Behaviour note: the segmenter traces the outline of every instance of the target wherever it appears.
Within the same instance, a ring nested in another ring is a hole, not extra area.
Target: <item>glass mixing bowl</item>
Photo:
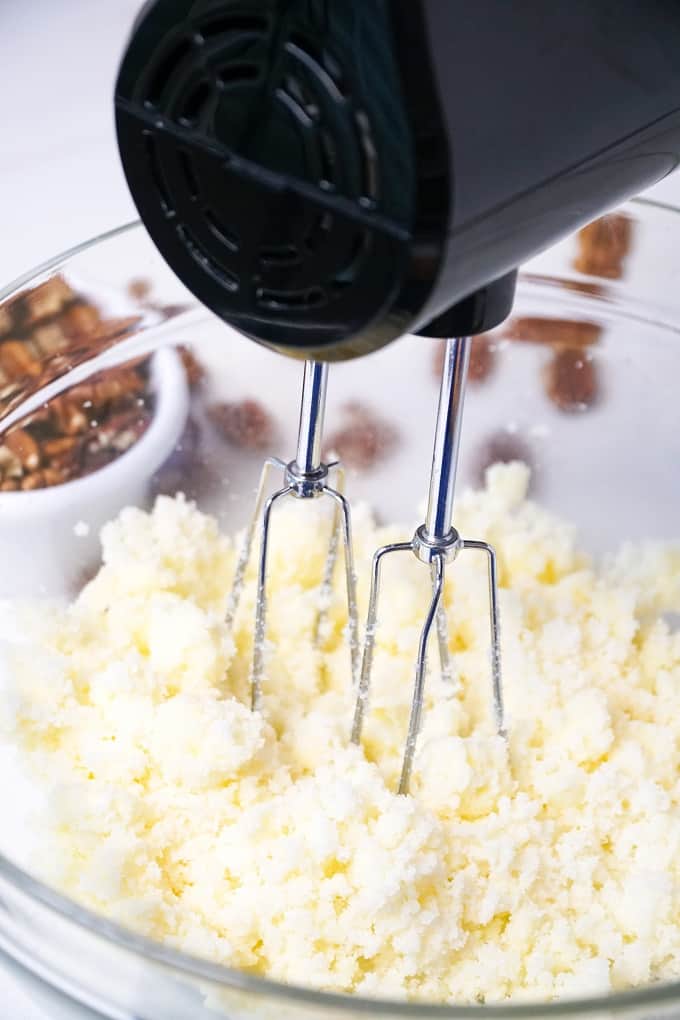
[[[4,291],[0,305],[0,405],[5,429],[30,412],[39,434],[41,408],[61,390],[124,361],[136,364],[161,348],[189,344],[201,368],[186,362],[192,397],[170,364],[175,412],[162,427],[160,411],[168,379],[153,367],[145,434],[110,461],[94,459],[88,479],[71,479],[44,491],[18,474],[0,495],[0,549],[24,550],[25,571],[20,559],[0,575],[1,594],[71,594],[97,566],[96,524],[116,511],[110,485],[95,486],[113,470],[126,480],[117,502],[149,503],[154,491],[186,490],[230,530],[245,524],[264,455],[294,456],[301,367],[240,338],[195,303],[163,264],[143,230],[135,223],[70,251]],[[532,262],[522,274],[513,319],[476,345],[464,427],[460,484],[477,483],[487,463],[521,457],[533,467],[532,496],[577,524],[582,543],[598,556],[611,552],[623,539],[678,538],[680,438],[677,389],[680,376],[680,216],[672,209],[637,200],[580,237],[569,239]],[[680,1012],[680,984],[658,985],[605,998],[536,1005],[441,1007],[344,997],[284,986],[191,958],[137,936],[82,909],[24,871],[21,847],[4,842],[0,863],[0,952],[3,966],[16,974],[52,1017],[104,1017],[131,1020],[192,1020],[217,1016],[347,1018],[362,1012],[384,1017],[521,1017],[583,1014],[651,1016]],[[368,500],[382,520],[414,524],[426,490],[437,390],[437,342],[409,337],[366,359],[331,368],[327,427],[348,462],[348,489],[354,499]],[[134,451],[154,430],[153,454],[141,459]],[[14,790],[0,783],[3,814],[11,810]],[[4,345],[19,337],[30,357]],[[108,419],[89,427],[96,432],[118,427]],[[372,442],[364,442],[368,420]]]

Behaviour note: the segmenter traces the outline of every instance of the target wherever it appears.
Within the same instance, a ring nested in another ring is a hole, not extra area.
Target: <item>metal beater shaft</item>
[[[376,632],[382,566],[385,556],[391,553],[410,551],[431,569],[433,592],[419,640],[415,671],[413,698],[398,793],[408,793],[417,739],[421,724],[428,645],[433,626],[437,625],[442,673],[446,677],[450,675],[447,625],[443,600],[445,565],[465,549],[482,550],[488,561],[491,663],[494,716],[497,731],[504,735],[504,713],[501,676],[500,633],[496,556],[493,547],[484,542],[463,540],[452,526],[453,507],[459,454],[463,408],[471,340],[467,338],[447,340],[439,397],[430,479],[429,496],[425,523],[417,529],[411,541],[386,545],[376,551],[373,561],[369,604],[359,686],[351,736],[352,742],[359,743],[368,702]]]
[[[296,458],[288,464],[277,458],[268,458],[265,462],[258,487],[253,514],[246,531],[244,542],[235,571],[227,612],[227,623],[232,625],[238,605],[257,527],[261,517],[253,654],[251,669],[251,705],[254,710],[260,707],[262,680],[264,675],[267,601],[267,563],[272,512],[275,505],[287,495],[307,500],[327,495],[336,505],[330,544],[321,586],[322,598],[327,599],[331,584],[338,548],[338,534],[342,535],[347,595],[348,629],[352,675],[355,682],[359,664],[358,623],[355,570],[353,558],[350,507],[343,494],[344,474],[338,462],[323,463],[321,454],[328,376],[328,365],[307,360],[304,369]],[[279,468],[283,473],[283,485],[264,501],[271,468]],[[320,622],[327,610],[322,605],[315,627],[315,641],[319,640]],[[336,468],[338,479],[336,487],[328,485],[328,474]]]

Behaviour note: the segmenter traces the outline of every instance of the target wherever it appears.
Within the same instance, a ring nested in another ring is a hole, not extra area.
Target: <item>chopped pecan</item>
[[[141,437],[148,427],[150,416],[148,412],[144,413],[138,408],[133,407],[127,411],[122,411],[111,416],[106,426],[107,444],[120,454],[129,449]]]
[[[55,469],[59,474],[76,475],[81,462],[84,448],[84,441],[82,437],[76,436],[59,436],[54,438],[44,440],[42,444],[43,459],[49,467]]]
[[[133,300],[141,303],[147,301],[151,294],[152,290],[152,284],[149,279],[140,277],[131,279],[127,286],[128,293]]]
[[[41,470],[35,470],[28,474],[27,474],[22,477],[20,487],[22,491],[31,491],[45,487],[45,481],[44,472]]]
[[[345,465],[361,470],[370,468],[391,454],[398,442],[398,431],[394,426],[380,417],[370,408],[357,402],[352,402],[344,406],[345,424],[328,438],[325,445],[325,455],[337,454]]]
[[[578,251],[573,263],[575,270],[588,275],[618,280],[623,275],[625,259],[632,247],[633,225],[629,217],[620,213],[613,213],[600,218],[580,230],[577,237]]]
[[[595,322],[584,320],[571,320],[542,317],[518,317],[509,321],[503,335],[510,339],[530,343],[544,344],[548,346],[573,348],[591,346],[597,343],[602,333],[602,327]]]
[[[52,354],[62,349],[67,342],[67,338],[61,326],[55,322],[48,322],[34,327],[31,332],[31,337],[38,350],[43,354]]]
[[[4,477],[19,477],[23,472],[21,462],[18,458],[5,444],[0,447],[0,474]]]
[[[135,333],[141,321],[141,316],[129,316],[125,317],[108,318],[101,321],[101,325],[97,331],[97,344],[103,348],[110,342],[132,335]]]
[[[274,426],[272,418],[264,407],[255,400],[246,399],[235,403],[223,402],[215,404],[208,408],[208,417],[223,438],[234,445],[247,450],[262,450],[270,446],[274,436]]]
[[[599,394],[599,386],[596,365],[589,353],[577,348],[566,348],[556,352],[545,370],[545,386],[549,399],[561,410],[570,412],[586,410],[594,404]]]
[[[22,294],[23,312],[26,326],[30,327],[42,320],[54,317],[60,313],[67,305],[75,299],[75,293],[63,277],[58,275]]]
[[[65,468],[61,468],[53,464],[52,466],[44,468],[42,473],[43,477],[43,483],[45,487],[49,487],[62,484],[69,479],[69,471]]]
[[[468,379],[475,383],[482,383],[490,376],[494,368],[496,355],[495,346],[495,338],[489,334],[480,334],[474,337],[470,349],[470,356],[468,372]],[[437,343],[433,365],[434,376],[439,379],[443,369],[444,357],[446,346],[444,341]]]
[[[74,436],[85,432],[89,424],[88,417],[81,407],[71,401],[68,394],[57,397],[50,405],[51,415],[59,432],[68,436]]]
[[[14,319],[12,313],[11,306],[9,303],[0,305],[0,337],[4,336],[12,332],[14,324]]]
[[[180,346],[178,349],[183,363],[187,379],[190,389],[195,389],[203,380],[205,373],[204,368],[193,353],[191,349],[185,346]]]
[[[49,424],[50,412],[47,405],[44,405],[24,418],[22,423],[24,427],[37,427]]]
[[[107,404],[117,401],[122,397],[132,397],[141,394],[144,389],[144,381],[138,372],[132,369],[123,368],[111,373],[107,373],[99,377],[94,383],[90,398],[96,406],[100,408]]]
[[[68,341],[79,341],[90,338],[99,330],[102,321],[98,309],[90,303],[81,301],[70,306],[59,317],[58,323]]]
[[[8,339],[0,343],[0,367],[8,379],[12,381],[30,378],[38,378],[42,371],[40,361],[28,345],[17,339]]]
[[[4,438],[4,443],[9,450],[20,462],[25,471],[34,472],[41,464],[41,453],[39,445],[30,433],[23,428],[18,427],[9,431]]]

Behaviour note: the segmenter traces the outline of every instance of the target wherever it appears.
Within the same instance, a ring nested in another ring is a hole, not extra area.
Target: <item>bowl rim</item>
[[[622,1013],[645,1007],[676,1003],[680,998],[680,981],[652,984],[621,992],[543,1002],[516,1000],[508,1003],[452,1005],[384,998],[369,998],[352,994],[327,992],[285,983],[254,975],[182,952],[134,932],[89,910],[31,875],[0,852],[0,880],[14,887],[22,894],[68,922],[130,954],[196,980],[209,982],[224,989],[251,994],[260,999],[281,999],[292,1005],[313,1006],[337,1013],[350,1011],[362,1014],[380,1013],[417,1020],[461,1020],[472,1016],[489,1017],[494,1020],[570,1016],[606,1012]],[[139,220],[133,220],[76,245],[23,274],[6,287],[0,289],[0,303],[41,276],[58,269],[74,257],[101,243],[144,229]],[[642,198],[635,198],[617,207],[623,211],[628,206],[653,208],[664,213],[680,214],[680,209],[668,203]]]

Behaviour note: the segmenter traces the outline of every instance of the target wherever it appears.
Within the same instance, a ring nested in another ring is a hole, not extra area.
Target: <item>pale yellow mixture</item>
[[[249,711],[247,681],[254,600],[252,571],[233,639],[222,623],[237,546],[212,520],[181,499],[160,498],[151,514],[129,508],[103,531],[104,567],[68,609],[5,606],[0,619],[3,663],[0,721],[33,777],[50,793],[43,854],[32,864],[41,875],[92,909],[181,950],[276,979],[329,990],[450,1002],[572,996],[680,977],[680,640],[657,615],[680,604],[680,552],[653,547],[626,550],[599,572],[576,550],[571,528],[526,499],[527,470],[516,464],[490,470],[487,490],[463,497],[455,516],[461,532],[495,542],[501,562],[503,651],[510,745],[494,735],[491,721],[485,563],[470,552],[449,569],[446,593],[457,682],[440,679],[434,645],[412,797],[394,795],[411,697],[414,651],[429,592],[429,571],[405,555],[387,568],[371,703],[363,750],[348,745],[352,706],[340,571],[323,652],[314,652],[311,641],[327,534],[309,506],[289,505],[277,517],[271,568],[270,648],[262,716]],[[354,517],[363,614],[371,552],[382,541],[405,537],[405,529],[377,529],[361,509]]]

